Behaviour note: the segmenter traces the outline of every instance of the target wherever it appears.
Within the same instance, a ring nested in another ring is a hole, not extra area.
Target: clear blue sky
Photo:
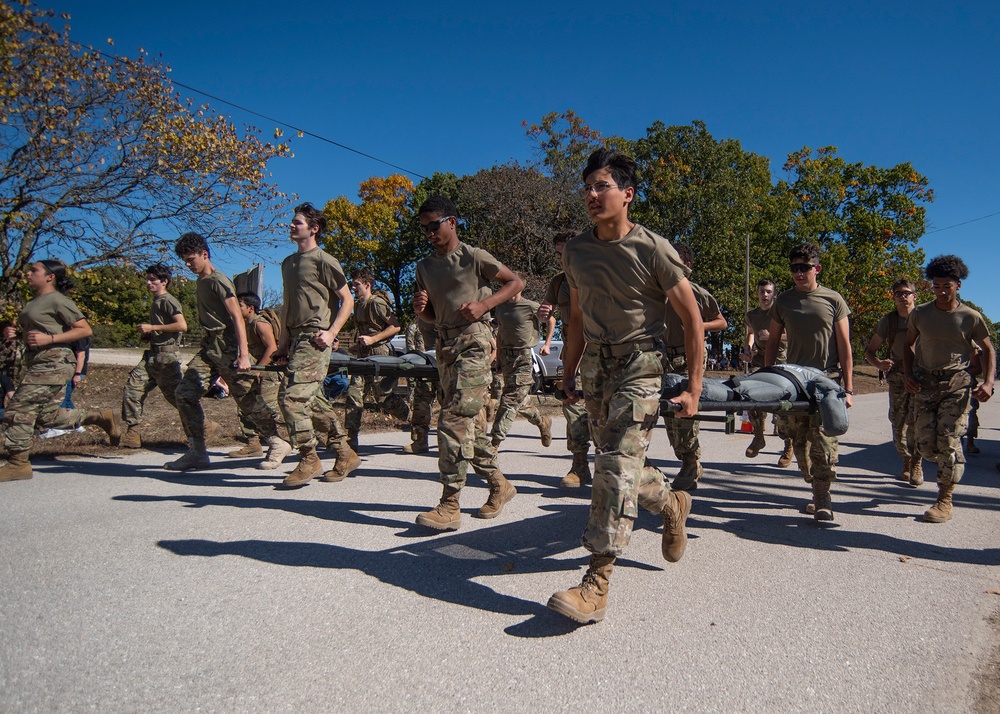
[[[140,46],[171,65],[173,79],[423,174],[446,170],[460,175],[512,159],[532,159],[521,121],[536,121],[547,112],[573,109],[601,133],[637,138],[656,119],[670,125],[701,119],[716,138],[737,138],[746,149],[769,157],[776,180],[789,151],[835,144],[846,161],[885,166],[907,161],[929,178],[937,198],[928,208],[928,233],[920,243],[929,257],[948,252],[963,256],[972,271],[961,294],[985,308],[990,320],[1000,320],[1000,243],[1000,143],[996,127],[1000,113],[1000,2],[843,2],[834,4],[717,2],[601,3],[413,3],[269,2],[42,0],[40,6],[70,13],[73,39],[104,48],[110,36],[118,53],[131,55]],[[312,138],[297,139],[288,131],[296,158],[272,164],[280,188],[319,205],[341,194],[355,199],[359,181],[394,170]],[[238,124],[252,123],[271,133],[274,124],[215,103]],[[268,284],[276,283],[276,263],[270,262]]]

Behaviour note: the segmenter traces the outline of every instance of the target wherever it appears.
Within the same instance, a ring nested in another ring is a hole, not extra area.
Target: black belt
[[[149,347],[150,352],[154,353],[169,352],[179,352],[179,347],[175,344],[153,345],[152,343]]]

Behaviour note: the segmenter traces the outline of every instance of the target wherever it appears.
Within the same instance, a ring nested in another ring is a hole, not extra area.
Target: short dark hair
[[[693,267],[695,254],[693,248],[686,243],[680,242],[676,242],[672,244],[679,256],[682,262],[690,267]]]
[[[820,264],[821,249],[817,243],[802,243],[792,248],[789,253],[789,261],[794,262],[797,260],[803,260],[809,263]]]
[[[579,234],[575,231],[568,230],[557,232],[553,237],[552,242],[554,246],[563,245]]]
[[[375,278],[371,271],[367,268],[355,268],[351,274],[351,280],[359,280],[374,286]]]
[[[962,259],[954,255],[944,255],[933,258],[927,265],[925,272],[926,277],[929,281],[935,278],[950,278],[959,281],[963,280],[968,277],[969,273],[968,268]]]
[[[149,266],[146,270],[146,274],[164,283],[169,284],[172,276],[172,270],[167,266],[161,263],[156,263]]]
[[[771,279],[767,278],[761,278],[757,283],[757,288],[768,286],[776,287],[776,284]]]
[[[294,214],[301,214],[306,219],[307,225],[311,228],[318,228],[318,235],[325,232],[328,224],[327,219],[323,212],[316,208],[310,202],[306,202],[294,208]]]
[[[915,292],[916,288],[915,283],[907,278],[902,278],[897,280],[892,284],[891,289],[894,293],[898,288],[905,288]]]
[[[418,215],[429,214],[437,214],[442,217],[447,216],[458,216],[458,212],[456,206],[449,198],[439,195],[431,195],[421,205],[418,210]]]
[[[43,266],[47,274],[55,275],[54,283],[57,290],[61,293],[65,293],[74,287],[74,282],[67,274],[67,266],[63,261],[56,259],[44,259],[37,262]]]
[[[253,308],[255,312],[259,313],[262,305],[260,297],[256,293],[248,291],[249,292],[242,292],[237,295],[238,302],[244,303],[249,307]]]
[[[611,172],[613,178],[618,186],[623,189],[628,188],[636,188],[636,161],[629,156],[611,149],[601,148],[591,154],[580,178],[585,181],[587,177],[596,171],[606,168]]]
[[[175,245],[175,253],[182,259],[187,255],[204,251],[211,257],[210,250],[207,241],[202,235],[192,232],[182,234]]]

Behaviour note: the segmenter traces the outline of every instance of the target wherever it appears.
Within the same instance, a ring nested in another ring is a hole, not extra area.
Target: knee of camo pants
[[[696,458],[700,458],[699,428],[697,420],[680,419],[669,416],[665,418],[669,442],[678,458],[694,453]]]
[[[810,415],[817,418],[811,425],[809,456],[812,476],[814,481],[826,481],[831,482],[836,480],[836,465],[838,461],[838,441],[836,437],[827,436],[821,433],[818,425],[819,415]]]
[[[637,516],[638,487],[644,465],[644,458],[629,456],[619,453],[595,455],[590,513],[582,539],[583,546],[592,553],[621,555],[629,543],[634,521]]]

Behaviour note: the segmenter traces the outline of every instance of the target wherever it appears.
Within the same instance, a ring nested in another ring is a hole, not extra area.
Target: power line
[[[1000,215],[1000,211],[994,213],[966,221],[960,223],[926,232],[925,235],[929,235],[935,233],[944,231],[986,219],[992,217]]]
[[[310,131],[300,128],[288,122],[275,118],[266,115],[191,86],[168,78],[167,81],[174,85],[202,95],[213,100],[273,123],[283,126],[294,131],[303,136],[309,136],[337,147],[391,167],[413,176],[423,179],[428,178],[421,174],[328,138]],[[101,55],[111,60],[120,61],[119,57],[100,50],[95,50]],[[85,47],[79,43],[73,43],[80,47]]]

